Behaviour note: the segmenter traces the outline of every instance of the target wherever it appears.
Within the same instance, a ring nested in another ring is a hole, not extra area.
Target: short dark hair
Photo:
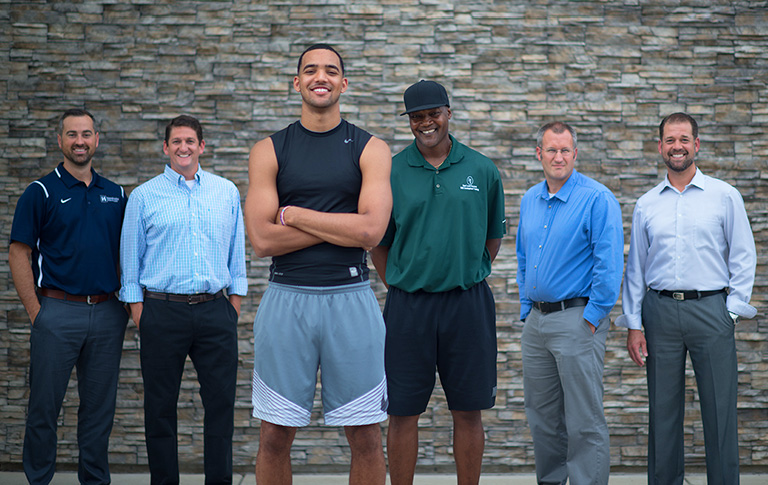
[[[62,135],[63,133],[63,123],[66,118],[71,117],[79,117],[86,116],[90,117],[93,123],[95,132],[98,132],[95,119],[93,115],[85,109],[79,108],[74,108],[66,110],[59,118],[58,123],[58,129],[57,134]]]
[[[201,123],[194,117],[187,115],[180,115],[170,121],[166,127],[165,134],[165,144],[169,142],[171,130],[175,127],[187,127],[192,128],[197,133],[198,143],[203,141],[203,131]]]
[[[665,117],[661,122],[659,126],[659,140],[663,139],[663,134],[664,128],[666,124],[673,124],[687,122],[691,125],[693,138],[695,139],[698,138],[698,127],[697,123],[694,118],[687,114],[682,112],[676,112]]]
[[[546,124],[540,127],[536,135],[537,147],[542,147],[543,135],[550,130],[556,134],[560,134],[567,131],[571,134],[573,143],[573,148],[577,148],[577,135],[575,130],[567,123],[559,121],[554,121]]]
[[[344,62],[342,57],[337,50],[328,44],[322,43],[318,43],[309,47],[303,51],[299,58],[297,66],[297,74],[300,74],[302,62],[304,55],[308,52],[315,50],[328,50],[336,54],[339,59],[341,72],[343,76],[345,70],[344,66]]]

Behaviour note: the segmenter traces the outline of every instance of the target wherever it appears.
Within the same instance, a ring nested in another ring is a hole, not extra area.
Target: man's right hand
[[[140,324],[141,315],[143,310],[143,302],[137,302],[135,303],[130,303],[131,315],[132,318],[135,323],[137,328],[139,328]]]
[[[645,366],[645,359],[648,355],[646,339],[645,338],[642,330],[634,329],[629,329],[627,337],[627,349],[632,360],[639,366]]]
[[[35,304],[30,305],[32,308],[27,309],[28,314],[32,325],[34,325],[36,318],[40,311],[41,307],[41,306],[38,302],[35,306]]]

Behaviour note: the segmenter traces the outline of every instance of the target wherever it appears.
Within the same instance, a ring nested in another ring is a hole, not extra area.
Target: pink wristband
[[[291,206],[284,206],[280,213],[280,219],[281,225],[285,226],[284,214],[287,208]]]

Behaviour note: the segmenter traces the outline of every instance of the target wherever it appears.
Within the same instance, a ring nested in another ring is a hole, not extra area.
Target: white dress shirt
[[[705,175],[697,168],[695,176],[681,193],[669,183],[669,177],[638,199],[633,216],[629,252],[622,294],[623,315],[616,320],[616,325],[632,329],[642,329],[641,306],[647,289],[675,291],[680,290],[693,290],[706,291],[728,288],[727,307],[730,312],[748,318],[755,317],[756,309],[749,304],[753,285],[756,265],[756,250],[749,222],[741,195],[734,187],[718,179]]]

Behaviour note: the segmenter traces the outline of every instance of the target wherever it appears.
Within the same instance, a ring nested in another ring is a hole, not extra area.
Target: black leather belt
[[[564,310],[568,308],[577,307],[582,307],[587,305],[589,300],[587,297],[578,297],[556,302],[533,302],[533,307],[545,314]]]
[[[173,302],[177,302],[193,304],[210,301],[220,298],[224,295],[223,290],[221,290],[214,294],[206,293],[192,294],[188,295],[184,294],[177,294],[156,292],[145,290],[143,295],[147,298],[162,300]]]
[[[722,289],[718,290],[704,291],[690,290],[680,291],[658,290],[652,290],[659,293],[660,295],[672,298],[679,301],[697,299],[718,294],[725,293],[726,289]]]
[[[61,300],[78,302],[91,304],[91,305],[103,302],[115,297],[114,293],[90,295],[72,295],[60,290],[45,288],[37,288],[37,293],[42,296]]]

